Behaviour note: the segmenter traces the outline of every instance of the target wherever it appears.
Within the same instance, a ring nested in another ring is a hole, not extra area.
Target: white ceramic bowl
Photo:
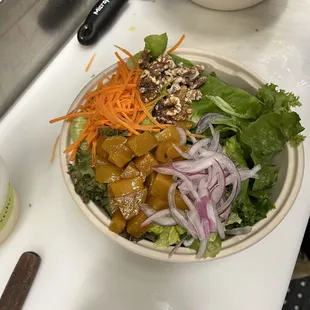
[[[251,246],[269,234],[284,218],[292,206],[297,196],[302,180],[304,168],[304,158],[303,147],[293,148],[287,145],[285,150],[276,156],[275,163],[280,166],[279,179],[272,192],[272,198],[275,203],[276,208],[268,213],[267,218],[257,223],[249,234],[240,236],[233,237],[228,240],[223,242],[222,249],[215,259],[221,258],[241,251]],[[151,242],[144,240],[134,243],[110,231],[109,228],[110,219],[93,203],[85,204],[82,200],[75,192],[74,187],[69,175],[67,174],[69,161],[68,157],[62,152],[70,144],[69,129],[69,124],[65,122],[62,129],[60,146],[61,152],[61,167],[66,184],[74,200],[90,221],[108,236],[120,244],[127,249],[144,256],[160,260],[164,260],[172,262],[192,262],[197,261],[195,257],[195,251],[185,248],[180,248],[172,258],[168,258],[168,254],[172,248],[155,249]],[[227,59],[211,53],[195,49],[183,49],[179,48],[177,54],[194,62],[205,65],[207,71],[210,72],[214,71],[219,78],[232,85],[243,88],[251,93],[255,93],[258,88],[265,83],[261,78],[241,65]],[[104,75],[112,75],[115,71],[117,65],[113,65],[98,75],[88,84],[83,89],[74,101],[70,108],[71,112],[77,105],[83,102],[83,97],[86,92],[93,90]]]
[[[255,5],[265,0],[190,0],[202,6],[210,9],[228,11],[238,10],[247,8]]]

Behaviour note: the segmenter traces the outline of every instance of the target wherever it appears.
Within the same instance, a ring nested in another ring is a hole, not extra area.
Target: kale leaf
[[[94,170],[91,166],[91,153],[87,151],[79,150],[77,154],[75,164],[70,164],[68,168],[68,173],[72,180],[76,192],[82,199],[84,203],[89,203],[91,199],[95,204],[102,208],[107,212],[110,217],[112,216],[111,211],[109,205],[109,199],[106,184],[98,183],[95,179],[95,175]]]

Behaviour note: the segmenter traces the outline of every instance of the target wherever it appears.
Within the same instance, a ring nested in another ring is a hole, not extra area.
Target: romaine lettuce
[[[181,239],[180,236],[187,233],[185,229],[180,226],[176,225],[177,226],[172,226],[166,227],[158,225],[153,225],[149,230],[149,232],[151,232],[158,236],[158,237],[155,243],[154,242],[154,247],[168,247],[171,245],[177,244]]]

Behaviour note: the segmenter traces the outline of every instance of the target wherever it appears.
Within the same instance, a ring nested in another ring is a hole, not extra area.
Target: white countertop
[[[189,265],[158,262],[135,255],[115,244],[92,225],[74,203],[63,182],[58,159],[52,166],[49,162],[54,142],[59,132],[61,124],[49,125],[48,120],[65,113],[76,95],[92,76],[115,61],[113,44],[118,44],[134,52],[143,47],[143,38],[150,33],[168,32],[171,45],[184,33],[188,35],[183,47],[195,47],[207,49],[243,63],[266,79],[300,95],[304,105],[299,111],[307,128],[306,135],[310,137],[309,108],[310,90],[310,43],[308,33],[310,26],[310,3],[306,0],[269,0],[256,7],[242,11],[229,13],[209,11],[201,8],[186,0],[159,0],[155,1],[132,0],[120,18],[96,46],[86,48],[79,45],[75,37],[66,46],[0,123],[0,153],[7,163],[13,184],[21,199],[21,218],[13,233],[0,247],[0,292],[2,291],[22,251],[33,250],[42,256],[42,264],[25,305],[24,310],[95,310],[99,309],[154,310],[225,310],[272,310],[281,308],[310,212],[310,178],[308,161],[301,191],[293,207],[285,219],[270,235],[254,246],[238,254],[216,261]],[[89,72],[85,74],[85,67],[94,52],[96,57]],[[310,138],[305,142],[306,160],[310,153]]]

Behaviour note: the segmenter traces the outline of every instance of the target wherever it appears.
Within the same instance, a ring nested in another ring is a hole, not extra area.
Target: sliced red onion
[[[210,202],[207,206],[207,210],[208,218],[209,222],[210,232],[217,232],[217,228],[216,211],[215,211],[213,206]]]
[[[218,185],[217,185],[212,189],[211,194],[211,198],[213,202],[215,205],[218,204],[222,197],[225,189],[223,189]]]
[[[209,195],[209,191],[207,186],[207,182],[206,178],[201,178],[199,182],[198,189],[198,193],[199,197],[204,197]]]
[[[157,211],[142,223],[141,226],[142,227],[146,226],[153,222],[159,225],[164,226],[172,226],[176,225],[176,224],[175,220],[171,217],[171,213],[169,209],[164,209],[166,210]]]
[[[226,230],[226,234],[229,235],[234,235],[232,236],[247,234],[251,232],[252,228],[253,227],[247,226],[245,227],[237,228],[229,230]]]
[[[176,245],[169,254],[168,257],[171,258],[181,246],[184,242],[187,237],[188,236],[184,236],[180,241],[180,242],[176,244]]]
[[[181,192],[185,192],[186,194],[190,192],[187,185],[185,184],[187,183],[182,182],[178,187]],[[194,184],[193,185],[195,188]]]
[[[156,213],[156,211],[147,204],[142,204],[141,203],[140,208],[144,214],[148,217],[149,217]]]
[[[197,124],[197,128],[196,130],[197,134],[201,134],[202,133],[209,128],[210,124],[217,122],[215,121],[223,120],[227,120],[231,119],[231,118],[218,113],[208,113],[201,117]]]
[[[224,225],[221,221],[221,220],[218,215],[216,210],[214,206],[213,209],[214,207],[214,212],[217,226],[217,230],[222,240],[223,239],[225,238],[225,232]]]
[[[206,169],[214,164],[214,162],[213,158],[201,158],[203,159],[195,160],[189,160],[176,162],[172,163],[173,168],[174,168],[179,171],[185,173],[197,173],[201,171]]]
[[[208,188],[213,189],[217,182],[217,178],[216,171],[213,166],[208,168],[208,171],[210,171],[210,178],[208,180]]]
[[[198,240],[203,240],[205,237],[204,229],[203,229],[199,215],[197,216],[195,213],[191,212],[187,212],[189,226],[193,228],[193,232],[189,233],[194,237],[200,239]]]
[[[253,169],[243,168],[239,169],[239,171],[241,178],[242,181],[251,178],[258,179],[258,175],[257,174],[261,169],[261,165],[257,165],[252,168]]]
[[[181,127],[179,127],[177,126],[176,128],[179,134],[180,138],[180,145],[185,145],[187,140],[186,133],[185,129]]]
[[[188,152],[189,155],[193,157],[194,156],[203,148],[208,146],[211,142],[212,141],[211,138],[206,138],[204,139],[203,139],[197,142],[192,146]]]
[[[181,196],[187,206],[189,210],[197,213],[198,214],[197,210],[195,206],[192,202],[188,197],[189,196],[185,195],[182,191],[181,194]]]
[[[219,144],[220,140],[220,133],[214,130],[214,128],[212,124],[210,124],[211,134],[212,132],[213,139],[208,149],[212,151],[217,151],[219,147],[220,143]]]
[[[206,218],[202,218],[201,220],[201,224],[203,228],[204,232],[205,239],[206,238],[208,238],[210,234],[210,224],[208,219]]]
[[[226,185],[226,180],[224,172],[221,166],[216,159],[213,166],[214,173],[216,174],[217,178],[217,182],[220,189],[220,191],[224,192]]]
[[[200,218],[199,220],[199,224],[194,221],[192,217],[188,217],[188,226],[187,226],[189,230],[188,231],[188,232],[192,237],[197,238],[199,239],[203,237],[203,229],[200,222]]]
[[[188,178],[193,181],[195,180],[199,180],[203,177],[208,177],[208,175],[204,173],[199,173],[190,175],[188,175]]]
[[[210,231],[214,232],[218,231],[216,229],[217,225],[216,220],[214,209],[209,198],[210,197],[203,197],[197,207],[198,213],[200,217],[202,226],[204,230],[205,239],[209,236],[210,232]]]
[[[230,207],[234,199],[239,195],[240,187],[240,181],[236,176],[236,180],[232,183],[232,190],[230,195],[227,199],[224,204],[220,206],[217,210],[218,214],[220,215],[226,211],[226,209]]]
[[[185,214],[176,208],[175,199],[175,195],[177,184],[175,183],[170,186],[168,193],[168,198],[169,208],[171,212],[171,214],[177,223],[184,228],[187,229],[188,233],[195,237],[198,235],[195,227],[197,223],[193,222],[193,223],[186,218],[188,213],[188,210],[186,214]]]
[[[180,155],[181,156],[186,159],[192,159],[194,158],[187,153],[180,149],[177,145],[173,144],[172,144],[174,148]]]
[[[163,174],[170,175],[180,178],[187,185],[189,190],[195,199],[200,200],[199,196],[196,190],[195,190],[191,181],[186,175],[181,172],[176,170],[173,166],[173,164],[172,163],[172,167],[166,166],[157,166],[153,167],[154,172],[155,171]]]
[[[175,195],[177,184],[178,183],[175,183],[171,185],[168,192],[168,202],[170,211],[172,216],[179,225],[186,229],[187,229],[187,221],[184,216],[180,213],[176,206],[175,201]]]
[[[195,206],[191,201],[185,194],[181,192],[181,195],[189,210],[189,211],[186,212],[188,220],[196,230],[196,235],[191,235],[195,237],[196,236],[200,239],[204,237],[204,232],[200,221],[200,217],[197,210]]]
[[[197,253],[196,258],[199,259],[203,258],[204,255],[207,247],[208,241],[207,239],[203,239],[205,240],[200,240],[200,244],[199,249]]]
[[[240,177],[241,181],[244,181],[250,178],[252,178],[257,179],[258,177],[257,173],[261,170],[261,166],[259,164],[251,169],[245,168],[238,169],[238,170]],[[233,180],[233,176],[232,175],[228,175],[226,178],[226,183],[227,185],[231,184]]]

